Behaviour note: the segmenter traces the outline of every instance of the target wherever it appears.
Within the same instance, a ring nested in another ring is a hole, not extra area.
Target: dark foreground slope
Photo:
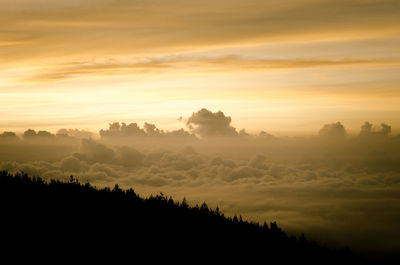
[[[309,242],[303,237],[298,239],[288,236],[274,223],[261,225],[247,222],[237,218],[227,218],[217,210],[211,210],[204,204],[199,207],[190,207],[184,202],[178,203],[161,195],[145,199],[141,198],[132,190],[122,190],[117,186],[113,188],[96,189],[88,184],[83,185],[72,178],[69,182],[52,181],[46,182],[39,178],[32,178],[22,174],[12,175],[6,172],[0,172],[0,185],[2,212],[2,241],[7,243],[8,249],[16,249],[21,253],[27,250],[34,250],[44,253],[55,252],[71,255],[81,252],[98,256],[106,255],[127,256],[131,257],[146,256],[149,262],[153,259],[163,259],[186,260],[189,264],[199,260],[213,261],[218,260],[226,262],[241,260],[248,264],[256,260],[260,263],[267,264],[289,262],[312,264],[352,264],[365,263],[347,249],[335,250],[320,246],[314,242]]]

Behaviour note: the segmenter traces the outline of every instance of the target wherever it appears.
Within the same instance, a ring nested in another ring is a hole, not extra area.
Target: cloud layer
[[[214,113],[204,108],[194,113],[188,118],[186,123],[188,126],[194,133],[206,138],[216,136],[237,136],[238,134],[235,128],[231,126],[231,121],[232,121],[231,117],[226,117],[222,111]]]
[[[45,131],[38,132],[28,129],[21,138],[12,132],[0,133],[0,169],[16,172],[21,171],[46,178],[68,179],[72,174],[83,182],[88,181],[97,186],[111,186],[117,183],[123,187],[132,187],[143,196],[161,192],[179,199],[185,197],[192,203],[206,202],[213,207],[219,206],[228,215],[238,214],[259,222],[276,220],[289,232],[306,232],[309,237],[326,241],[331,244],[348,244],[356,248],[390,251],[399,248],[397,222],[399,218],[400,160],[398,153],[400,146],[400,137],[390,135],[391,126],[384,124],[379,128],[368,122],[361,126],[359,135],[346,135],[344,126],[339,122],[323,125],[318,136],[305,138],[284,138],[274,137],[264,132],[257,135],[239,133],[231,125],[231,118],[220,111],[214,112],[202,108],[184,120],[190,131],[182,130],[177,134],[158,129],[155,125],[146,122],[142,128],[135,123],[111,123],[109,128],[100,132],[101,138],[97,140],[77,137],[92,135],[85,131],[62,129],[55,135]]]
[[[265,220],[276,220],[291,232],[304,231],[313,238],[324,240],[332,244],[349,244],[358,248],[376,248],[377,241],[381,250],[400,247],[396,242],[399,235],[396,231],[399,208],[398,194],[400,187],[399,158],[380,158],[373,154],[366,157],[360,155],[365,151],[358,145],[353,143],[342,145],[338,149],[337,144],[316,143],[312,140],[303,140],[302,158],[287,156],[281,161],[279,152],[291,152],[298,149],[301,145],[283,140],[277,145],[266,146],[262,154],[257,149],[252,156],[236,158],[230,153],[220,152],[213,155],[201,153],[192,147],[176,150],[141,151],[129,146],[107,146],[95,140],[83,140],[80,150],[67,156],[59,161],[47,162],[42,160],[21,162],[4,161],[0,163],[1,169],[12,171],[22,171],[47,178],[56,178],[67,179],[72,174],[84,182],[88,181],[98,186],[111,186],[117,183],[124,187],[132,187],[142,195],[147,195],[161,192],[179,199],[185,197],[192,203],[206,202],[214,207],[218,206],[228,214],[240,214],[247,218],[261,222]],[[388,139],[373,147],[392,155],[400,145],[398,139]],[[357,147],[356,159],[346,153],[347,148]],[[372,241],[365,238],[367,232]],[[240,146],[236,152],[241,152]],[[313,152],[312,156],[306,153]]]
[[[254,1],[250,4],[239,1],[194,1],[189,4],[185,1],[175,0],[166,2],[152,1],[108,1],[102,0],[88,1],[84,3],[36,0],[32,1],[12,1],[4,0],[0,18],[4,29],[0,42],[5,48],[1,57],[10,60],[36,56],[47,57],[57,53],[79,54],[89,49],[99,52],[134,52],[159,49],[161,42],[164,49],[180,47],[201,46],[258,39],[295,38],[317,35],[334,35],[338,34],[375,35],[380,31],[388,32],[398,30],[398,2],[393,0],[377,1],[326,1],[304,0],[294,2],[270,1]],[[28,46],[37,49],[23,49]],[[16,50],[20,52],[9,53]]]

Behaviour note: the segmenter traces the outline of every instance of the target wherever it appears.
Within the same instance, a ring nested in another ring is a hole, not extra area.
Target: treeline
[[[227,261],[235,261],[240,260],[248,262],[258,260],[262,263],[279,262],[306,262],[310,264],[356,264],[365,262],[351,252],[348,248],[332,249],[308,240],[303,236],[299,238],[286,235],[275,222],[260,224],[243,220],[239,217],[227,217],[218,209],[211,209],[204,203],[199,206],[189,206],[185,200],[178,202],[162,194],[145,198],[139,197],[133,189],[123,190],[117,185],[113,188],[95,188],[88,183],[83,184],[73,177],[67,182],[53,180],[45,181],[38,177],[31,177],[23,173],[11,174],[3,170],[0,174],[0,185],[3,226],[3,240],[22,251],[39,248],[43,251],[67,251],[63,254],[77,254],[76,250],[85,251],[99,255],[111,253],[136,257],[145,253],[152,253],[148,258],[182,259],[187,256],[199,260],[217,259]]]

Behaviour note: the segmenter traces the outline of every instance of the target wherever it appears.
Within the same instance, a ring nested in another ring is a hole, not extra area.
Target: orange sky
[[[350,130],[358,131],[359,126],[366,120],[376,123],[387,122],[397,132],[400,126],[400,2],[396,0],[278,0],[268,1],[174,0],[120,1],[104,0],[71,1],[51,0],[0,0],[0,130],[23,130],[29,127],[53,130],[63,127],[75,127],[96,130],[107,127],[107,123],[113,121],[140,122],[152,122],[164,129],[173,129],[185,126],[176,119],[189,116],[192,112],[204,107],[214,111],[221,110],[233,118],[233,126],[255,132],[265,130],[272,132],[313,133],[325,123],[340,121]]]

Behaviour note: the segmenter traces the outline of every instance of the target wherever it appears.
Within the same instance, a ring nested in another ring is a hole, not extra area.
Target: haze
[[[150,123],[140,125],[136,123],[114,122],[97,133],[75,129],[59,129],[56,134],[45,131],[26,130],[21,136],[8,131],[0,135],[0,169],[16,172],[22,171],[34,176],[40,176],[46,179],[58,179],[67,180],[71,174],[84,182],[89,182],[99,187],[118,185],[127,188],[134,187],[142,196],[163,193],[178,199],[186,198],[192,204],[206,202],[213,207],[219,207],[228,215],[240,214],[246,219],[262,222],[269,220],[278,221],[283,228],[296,235],[303,231],[310,237],[335,246],[351,245],[355,250],[366,250],[370,252],[395,253],[400,249],[397,226],[399,218],[400,158],[398,151],[400,147],[400,136],[392,136],[392,126],[384,123],[377,125],[366,122],[361,125],[357,135],[349,135],[341,122],[326,124],[313,137],[276,137],[264,131],[256,135],[247,133],[245,129],[238,130],[231,125],[232,119],[221,111],[214,112],[204,108],[181,119],[185,128],[169,131],[163,130]]]
[[[348,245],[355,249],[394,254],[400,253],[399,229],[400,213],[400,1],[396,0],[164,0],[68,0],[0,0],[0,169],[16,172],[22,171],[48,179],[67,179],[71,175],[98,186],[111,186],[117,183],[126,189],[132,187],[143,197],[161,192],[178,199],[185,197],[190,204],[205,202],[213,207],[217,206],[228,215],[237,214],[256,222],[275,221],[291,234],[305,233],[310,238],[336,246]]]
[[[255,132],[267,129],[279,135],[309,134],[319,129],[321,124],[339,120],[346,125],[348,130],[357,133],[359,125],[366,120],[376,123],[384,121],[398,128],[400,124],[398,105],[399,100],[400,8],[397,0],[310,0],[198,1],[169,0],[165,1],[132,1],[92,0],[88,1],[0,0],[0,126],[5,130],[22,130],[28,127],[53,130],[63,127],[79,127],[96,131],[112,120],[152,121],[167,129],[177,128],[176,117],[189,115],[193,110],[204,108],[216,110],[221,109],[235,117],[235,126]]]

